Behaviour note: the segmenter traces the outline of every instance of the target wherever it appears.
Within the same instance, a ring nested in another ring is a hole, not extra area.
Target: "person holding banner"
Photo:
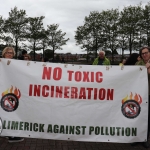
[[[31,60],[31,58],[29,54],[27,54],[24,56],[24,60],[29,61]]]
[[[100,51],[99,53],[99,57],[95,59],[92,65],[110,65],[110,63],[109,58],[108,60],[105,56],[105,52],[104,51]]]
[[[2,52],[2,57],[5,58],[9,59],[13,59],[14,55],[15,57],[15,52],[13,47],[8,47],[4,48],[4,50]],[[8,137],[8,142],[11,143],[16,142],[20,142],[24,140],[24,138],[16,137]]]
[[[142,143],[145,148],[149,148],[148,137],[149,139],[150,125],[150,117],[149,119],[150,115],[150,109],[149,111],[150,105],[150,47],[142,47],[139,52],[141,58],[142,59],[135,64],[138,65],[142,65],[146,66],[146,67],[148,71],[148,81],[149,85],[148,83],[149,87],[149,93],[148,108],[148,122],[147,137],[147,141]],[[133,143],[132,145],[134,145]]]
[[[121,59],[120,64],[119,62],[119,66],[123,66],[125,64],[126,60],[127,59]]]
[[[28,51],[24,50],[23,49],[22,54],[20,57],[17,58],[20,60],[24,60],[24,58],[27,54],[27,52]]]
[[[15,56],[15,52],[13,48],[11,47],[6,47],[2,52],[2,58],[6,58],[11,59]]]
[[[128,57],[124,65],[135,65],[138,60],[139,62],[140,57],[138,53],[133,53],[129,56],[131,57]]]

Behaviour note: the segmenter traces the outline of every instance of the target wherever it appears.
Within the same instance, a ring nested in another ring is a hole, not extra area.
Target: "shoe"
[[[16,137],[9,137],[8,142],[11,143],[17,142],[21,142],[25,139],[24,138]]]
[[[149,148],[149,144],[147,140],[146,142],[144,142],[142,143],[143,147],[148,148]]]
[[[139,143],[137,142],[133,142],[135,143],[131,143],[131,146],[135,146]]]

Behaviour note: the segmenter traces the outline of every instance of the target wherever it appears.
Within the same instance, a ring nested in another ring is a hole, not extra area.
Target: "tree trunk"
[[[33,49],[34,53],[34,62],[35,60],[35,41],[34,43]]]
[[[43,46],[43,59],[45,57],[44,48]]]
[[[53,46],[53,51],[52,56],[53,54],[53,62],[54,60],[54,48]]]
[[[15,45],[16,43],[15,48],[16,55],[15,58],[17,59],[18,47],[18,40],[16,38]]]

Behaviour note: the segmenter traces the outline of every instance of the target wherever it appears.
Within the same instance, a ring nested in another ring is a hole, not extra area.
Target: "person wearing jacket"
[[[4,50],[2,52],[2,57],[8,59],[13,59],[13,58],[15,55],[15,51],[13,47],[8,47],[4,48]],[[24,140],[24,138],[20,137],[8,137],[8,142],[11,143],[16,142],[20,142]]]
[[[142,60],[140,60],[135,64],[138,65],[142,65],[146,67],[147,68],[148,76],[149,93],[148,104],[148,119],[147,117],[148,121],[147,136],[147,141],[143,142],[142,143],[145,148],[149,148],[150,147],[148,141],[150,130],[150,47],[142,47],[139,52],[141,59]],[[132,144],[133,146],[137,144],[138,143],[134,143]]]
[[[99,53],[99,57],[95,59],[92,65],[110,65],[110,63],[109,58],[108,60],[105,56],[105,52],[104,51],[100,51]]]

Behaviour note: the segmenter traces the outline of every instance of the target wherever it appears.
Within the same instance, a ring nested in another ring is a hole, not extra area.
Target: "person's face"
[[[24,60],[29,60],[28,56],[24,56]]]
[[[125,64],[126,60],[127,59],[123,59],[122,63]]]
[[[150,58],[150,53],[148,49],[146,48],[142,50],[141,55],[144,61],[148,61]]]
[[[14,55],[13,51],[12,50],[8,50],[4,55],[4,58],[7,58],[12,59]]]
[[[104,53],[102,52],[99,53],[99,58],[102,59],[104,59]]]

